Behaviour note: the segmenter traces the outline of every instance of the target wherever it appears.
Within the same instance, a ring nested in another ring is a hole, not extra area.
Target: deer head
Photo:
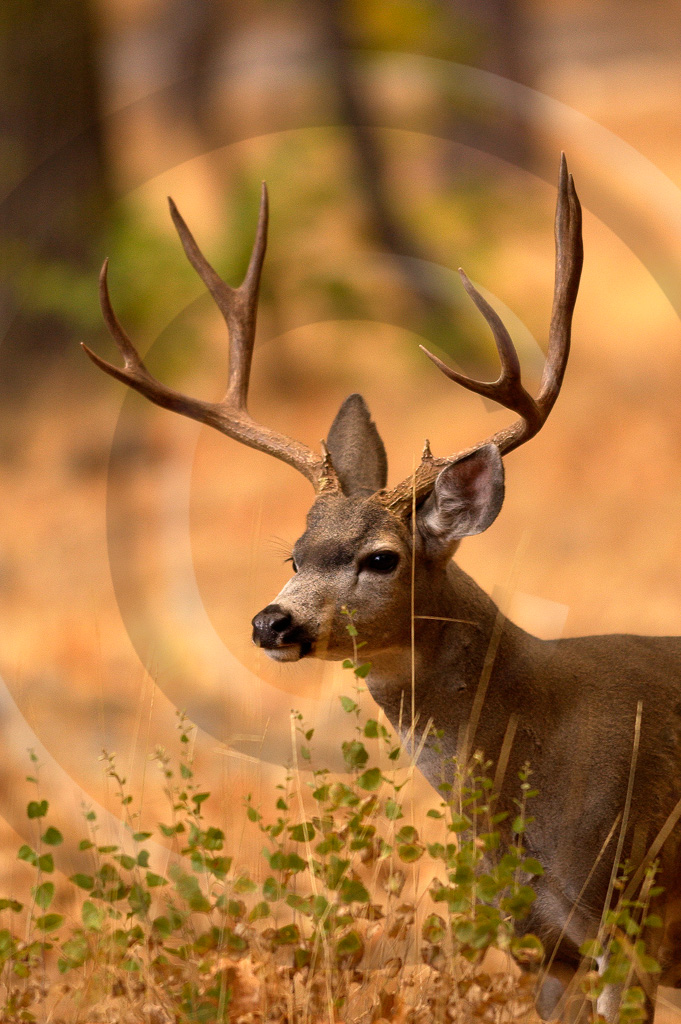
[[[571,322],[582,266],[581,208],[563,155],[561,165],[555,224],[556,252],[554,296],[547,357],[537,398],[522,387],[518,355],[500,318],[461,271],[464,286],[492,330],[501,361],[501,374],[496,382],[480,382],[458,373],[421,346],[438,368],[453,381],[514,411],[520,418],[476,447],[442,458],[434,458],[427,443],[415,474],[387,490],[387,460],[384,447],[361,395],[351,395],[341,406],[320,454],[253,421],[247,410],[247,393],[255,333],[257,299],[267,234],[267,194],[264,184],[255,243],[245,279],[237,289],[226,285],[207,262],[171,199],[170,212],[186,254],[222,312],[229,332],[229,386],[223,402],[210,403],[187,397],[162,384],[149,373],[113,311],[108,293],[106,261],[100,277],[100,299],[105,321],[123,357],[125,366],[119,369],[83,347],[99,368],[146,396],[151,402],[208,424],[240,442],[275,456],[300,471],[313,485],[317,495],[307,518],[307,529],[294,546],[293,575],[276,599],[253,618],[253,638],[274,660],[293,661],[308,655],[337,659],[349,653],[344,607],[353,609],[367,655],[404,645],[415,611],[425,620],[438,604],[438,589],[445,585],[447,566],[461,539],[487,529],[499,512],[505,491],[502,457],[538,432],[555,404],[569,355]]]

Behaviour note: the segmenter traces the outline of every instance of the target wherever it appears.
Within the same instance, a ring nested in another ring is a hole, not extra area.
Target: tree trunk
[[[0,388],[5,395],[23,392],[33,379],[61,356],[76,330],[66,311],[59,309],[59,297],[41,294],[42,271],[57,263],[65,270],[83,270],[95,262],[108,196],[106,161],[101,133],[96,53],[96,32],[89,0],[22,0],[4,5],[0,18],[0,133],[3,139],[0,167],[0,253],[7,268],[0,283],[0,309],[3,335],[0,347]]]

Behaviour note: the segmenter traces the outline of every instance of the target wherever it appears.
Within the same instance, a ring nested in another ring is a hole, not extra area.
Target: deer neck
[[[487,594],[454,563],[450,562],[441,576],[415,595],[414,644],[408,636],[403,644],[371,655],[372,668],[367,678],[369,691],[385,712],[392,725],[405,736],[414,721],[417,745],[427,724],[444,734],[444,754],[448,757],[460,754],[463,736],[480,687],[485,687],[484,711],[479,718],[473,743],[493,759],[497,757],[510,716],[519,715],[531,704],[544,703],[541,663],[545,659],[541,641],[525,632],[507,619]],[[430,774],[426,766],[420,764],[426,776]]]

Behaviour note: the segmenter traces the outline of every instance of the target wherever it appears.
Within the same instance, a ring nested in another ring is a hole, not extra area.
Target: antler
[[[497,432],[482,444],[495,443],[502,454],[512,451],[536,434],[546,420],[557,398],[563,379],[570,348],[571,322],[579,285],[583,259],[581,227],[581,209],[572,177],[568,172],[565,157],[562,153],[555,223],[556,256],[554,295],[547,356],[537,399],[533,398],[522,385],[518,356],[509,334],[498,315],[461,270],[464,287],[492,329],[501,362],[501,374],[495,382],[480,382],[455,371],[421,345],[426,354],[447,377],[471,391],[491,399],[521,416],[512,425]],[[421,463],[414,474],[389,491],[382,492],[378,497],[382,504],[395,512],[407,512],[414,501],[418,504],[429,494],[440,471],[447,465],[471,453],[483,445],[477,445],[447,458],[434,459],[426,445]]]
[[[106,325],[124,359],[124,367],[120,368],[105,361],[83,344],[86,353],[94,363],[107,373],[137,391],[156,404],[211,426],[239,442],[280,459],[302,473],[318,491],[337,488],[338,484],[328,458],[316,454],[303,444],[256,423],[247,412],[247,396],[255,333],[259,286],[267,239],[268,205],[267,189],[263,182],[256,237],[245,278],[239,287],[231,288],[217,274],[202,253],[173,201],[169,199],[170,213],[188,259],[210,292],[222,314],[229,332],[229,380],[227,394],[221,403],[210,403],[184,395],[161,383],[150,374],[113,311],[107,285],[108,260],[104,262],[100,276],[100,302]]]

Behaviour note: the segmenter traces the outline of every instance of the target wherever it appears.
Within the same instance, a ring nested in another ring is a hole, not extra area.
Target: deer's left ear
[[[387,480],[387,458],[384,446],[363,397],[358,394],[352,394],[342,404],[333,422],[328,435],[327,446],[334,469],[339,479],[343,493],[347,496],[368,496],[385,487]]]
[[[461,538],[479,533],[488,528],[497,516],[504,499],[504,470],[501,456],[496,445],[490,443],[446,467],[436,479],[433,490],[417,513],[418,530],[427,546],[451,550]]]

